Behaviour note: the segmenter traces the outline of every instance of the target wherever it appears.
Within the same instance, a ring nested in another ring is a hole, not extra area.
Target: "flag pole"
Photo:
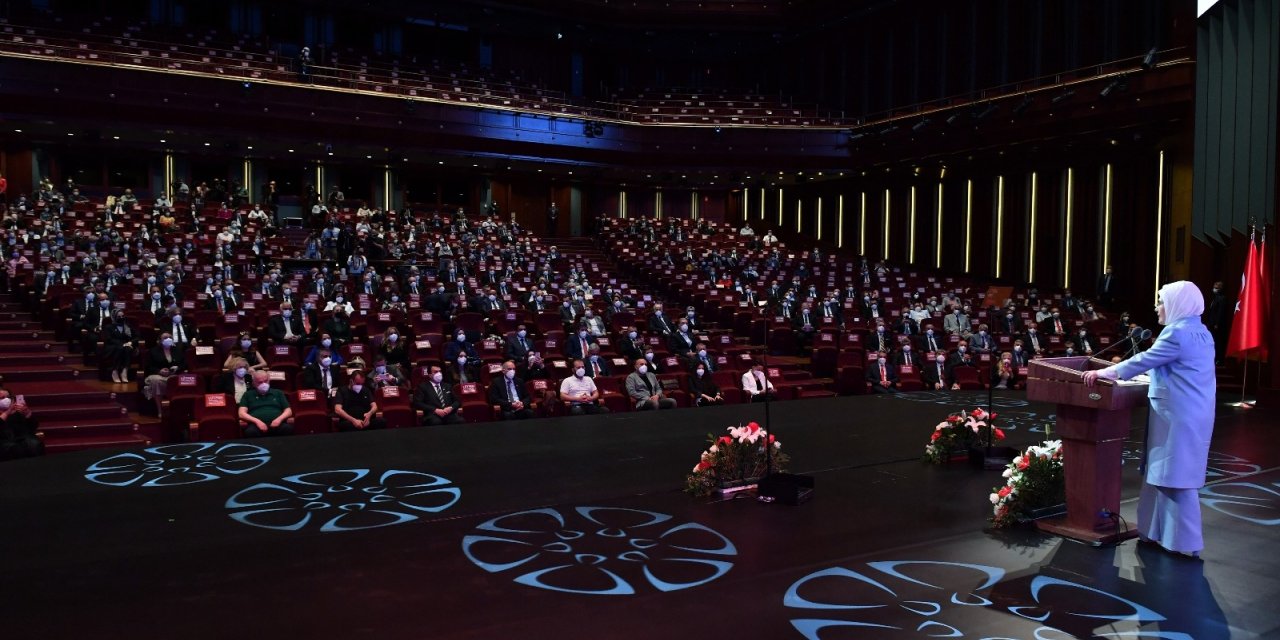
[[[1239,408],[1250,408],[1250,405],[1245,400],[1245,393],[1247,385],[1248,358],[1246,353],[1243,362],[1244,368],[1243,375],[1241,397],[1240,401],[1232,406]]]

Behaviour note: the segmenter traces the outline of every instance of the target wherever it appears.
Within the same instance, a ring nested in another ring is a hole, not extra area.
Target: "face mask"
[[[641,365],[638,369],[638,373],[641,375],[645,375],[648,373],[648,369],[647,365]]]
[[[1066,351],[1066,354],[1069,355],[1073,355],[1074,353],[1074,349],[1070,348],[1069,347]]]
[[[1087,335],[1087,332],[1085,331],[1080,331],[1079,334],[1082,337]]]
[[[1022,347],[1020,346],[1015,346],[1014,349],[1015,352],[1020,352],[1022,351]]]
[[[109,300],[103,300],[101,301],[100,302],[100,307],[104,309],[109,308],[110,304]]]
[[[0,411],[4,410],[8,410],[12,403],[12,399],[7,397],[0,400]]]
[[[399,337],[398,334],[392,333],[387,336],[387,340],[392,343],[393,343],[397,342]]]
[[[240,343],[242,349],[250,349],[252,345],[252,341],[250,340],[242,340]]]
[[[645,358],[650,361],[652,361],[654,356],[655,355],[651,352],[647,352],[646,354],[645,352]]]
[[[514,378],[516,371],[513,369],[508,369],[504,371],[504,375],[506,379],[510,380]]]
[[[467,358],[466,356],[462,356],[458,358],[457,357],[457,361],[460,366],[464,366],[467,362]]]
[[[587,331],[580,331],[579,334],[580,338],[586,339],[585,338],[587,337],[588,333]]]
[[[328,338],[326,338],[321,341],[322,346],[327,348],[331,346],[332,341]]]
[[[697,368],[695,372],[697,376],[701,377],[705,375],[705,369],[701,368]]]
[[[320,363],[323,367],[327,367],[331,366],[332,362],[332,358],[327,356],[321,359]]]
[[[437,372],[433,374],[431,378],[434,383],[438,384],[442,382],[443,376],[441,372]]]
[[[569,301],[567,301],[563,303],[564,308],[570,308],[571,304]]]
[[[689,331],[688,330],[688,325],[684,324],[680,325],[680,331],[685,332]]]
[[[881,356],[878,360],[879,363],[883,365],[886,361],[886,359],[882,357]]]
[[[525,338],[527,334],[528,333],[524,330],[521,330],[517,331],[517,336],[520,338]]]
[[[174,342],[172,338],[166,338],[161,341],[162,346],[167,348],[173,346]]]
[[[909,346],[904,346],[903,349],[904,353],[908,353],[911,351],[911,347]]]
[[[181,314],[177,314],[173,316],[173,321],[175,324],[179,324],[182,322],[182,318]]]
[[[1006,319],[1012,320],[1014,316],[1011,314],[1007,314],[1006,317]]]
[[[457,342],[462,343],[466,341],[466,337],[465,334],[458,334],[456,338]]]
[[[289,289],[284,289],[282,293],[283,293],[283,295],[287,296],[291,295],[291,290]]]
[[[247,368],[243,367],[240,367],[235,370],[236,377],[243,378],[247,372]]]
[[[933,336],[934,335],[934,331],[932,329],[928,329],[925,333],[929,336]]]
[[[351,390],[356,393],[360,393],[363,389],[363,385],[361,384],[354,384],[351,386]]]
[[[270,389],[270,384],[265,382],[257,385],[256,388],[258,392],[263,394],[267,393]]]
[[[1052,316],[1055,319],[1060,317],[1060,314],[1058,313],[1053,313]]]
[[[392,296],[391,298],[391,302],[394,303],[398,303],[400,300],[399,296]]]
[[[660,310],[656,310],[654,313],[655,316],[660,317],[662,316],[663,312]]]
[[[344,302],[344,298],[341,296],[339,296],[335,298],[335,302],[338,304],[342,304]]]
[[[985,336],[987,332],[984,330],[980,330],[979,333],[980,336]]]
[[[580,378],[584,377],[585,373],[585,369],[581,367],[579,367],[574,372],[576,377]]]
[[[958,352],[962,354],[966,352],[967,348],[963,346],[962,346],[958,348]]]
[[[160,300],[161,298],[161,294],[159,293],[156,293],[152,294],[152,299],[155,300]]]

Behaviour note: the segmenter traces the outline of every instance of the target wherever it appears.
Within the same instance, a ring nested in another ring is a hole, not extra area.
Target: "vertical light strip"
[[[766,216],[766,201],[767,201],[765,188],[762,187],[760,190],[760,220],[764,220]]]
[[[964,261],[966,274],[971,271],[971,251],[972,229],[972,209],[973,187],[972,179],[966,180],[966,188],[965,239],[965,256]]]
[[[1037,224],[1037,173],[1032,171],[1031,175],[1030,198],[1030,210],[1029,215],[1030,219],[1028,243],[1028,281],[1033,283],[1035,279]]]
[[[699,206],[698,191],[691,192],[690,213],[690,217],[695,220],[699,218]]]
[[[627,214],[626,191],[622,190],[619,194],[618,214],[620,218],[627,219]]]
[[[844,232],[844,197],[842,194],[838,196],[838,209],[837,213],[838,217],[838,227],[837,248],[843,248]]]
[[[817,199],[816,208],[816,239],[820,241],[822,237],[823,220],[822,219],[822,199],[820,195]]]
[[[1103,269],[1111,263],[1110,257],[1111,243],[1112,207],[1112,165],[1108,163],[1105,170],[1105,176],[1103,236],[1102,267]]]
[[[661,189],[658,189],[655,193],[655,218],[661,220],[663,215],[663,205],[662,198],[663,194]]]
[[[784,228],[785,223],[784,220],[784,193],[782,188],[779,188],[778,193],[778,224],[780,229]]]
[[[1071,263],[1071,250],[1073,219],[1073,169],[1068,167],[1065,200],[1065,226],[1063,260],[1063,288],[1070,288]]]
[[[802,216],[803,200],[797,200],[796,217],[796,232],[799,233],[802,231]]]
[[[890,189],[886,188],[884,196],[883,229],[883,245],[882,258],[887,261],[890,256],[890,239],[891,193]]]
[[[253,186],[251,183],[252,173],[252,160],[248,158],[245,158],[242,166],[242,181],[241,183],[248,194],[250,194],[250,198],[252,201],[252,195],[254,191]]]
[[[749,189],[745,187],[742,191],[742,218],[745,223],[748,219],[749,215]]]
[[[1004,181],[1003,175],[999,175],[997,182],[996,221],[996,235],[995,239],[996,245],[995,258],[996,256],[995,275],[999,279],[1002,275],[1003,221]]]
[[[860,222],[859,245],[859,253],[862,257],[866,255],[866,214],[867,212],[866,191],[860,193]]]
[[[392,170],[387,166],[384,170],[384,209],[388,210],[392,209],[393,205],[392,174]]]
[[[942,240],[943,232],[943,185],[940,181],[937,188],[936,220],[935,257],[935,268],[941,269],[942,265],[942,250],[943,244]]]
[[[916,186],[912,185],[910,192],[909,237],[909,246],[908,259],[909,263],[914,264],[915,260],[916,234]]]
[[[318,161],[315,170],[315,188],[322,202],[325,196],[324,183],[324,171],[323,164]],[[384,209],[389,208],[388,203],[384,200],[383,207]]]
[[[1154,283],[1155,281],[1154,301],[1159,303],[1159,295],[1161,272],[1163,209],[1164,167],[1165,154],[1162,149],[1159,154],[1157,199],[1157,214]]]
[[[172,154],[166,153],[164,157],[164,176],[165,184],[162,190],[168,194],[173,187],[174,181],[174,162]],[[176,194],[169,193],[171,200]]]

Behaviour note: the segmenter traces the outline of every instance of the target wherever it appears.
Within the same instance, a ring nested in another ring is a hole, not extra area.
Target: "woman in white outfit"
[[[1141,541],[1157,543],[1168,551],[1196,557],[1203,548],[1198,491],[1205,483],[1208,452],[1214,423],[1216,386],[1213,338],[1200,319],[1203,309],[1203,295],[1192,282],[1178,281],[1166,285],[1160,290],[1157,311],[1160,324],[1166,325],[1149,350],[1107,368],[1084,373],[1084,383],[1092,387],[1097,379],[1126,379],[1151,371],[1148,395],[1151,413],[1147,438],[1146,469],[1138,507],[1138,530]]]

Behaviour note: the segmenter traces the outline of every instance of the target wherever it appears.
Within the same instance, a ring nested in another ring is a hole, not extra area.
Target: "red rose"
[[[989,416],[990,419],[994,420],[998,415],[997,413],[991,413]]]
[[[733,441],[731,437],[727,436],[723,436],[718,439],[718,443],[727,445],[732,444]]]
[[[978,418],[982,416],[984,412],[980,409],[976,409],[971,412],[972,417]]]
[[[755,422],[752,422],[747,425],[751,433],[754,433],[760,430],[759,424]]]
[[[1029,467],[1029,463],[1028,459],[1024,457],[1019,462],[1017,466],[1019,470],[1024,470]]]
[[[768,442],[771,443],[777,442],[775,436],[769,434],[768,438]]]
[[[697,465],[699,472],[710,468],[713,465],[709,461],[703,460]]]
[[[1007,497],[1011,491],[1011,487],[1005,486],[999,490],[997,495],[1001,498]]]
[[[931,437],[931,441],[936,441],[941,436],[941,432],[939,431],[934,431]]]
[[[996,438],[1002,440],[1006,437],[1004,433],[1001,429],[997,428],[993,430]]]

